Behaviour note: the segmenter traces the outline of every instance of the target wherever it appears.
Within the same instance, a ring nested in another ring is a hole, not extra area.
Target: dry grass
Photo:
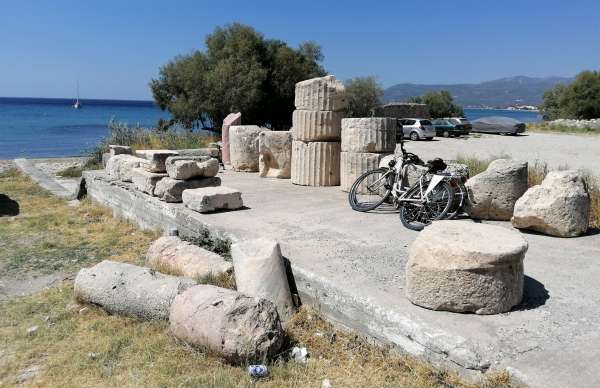
[[[527,123],[527,130],[534,132],[551,132],[560,133],[583,134],[600,134],[600,129],[587,127],[580,128],[569,126],[553,124],[546,122],[541,122],[537,123]]]

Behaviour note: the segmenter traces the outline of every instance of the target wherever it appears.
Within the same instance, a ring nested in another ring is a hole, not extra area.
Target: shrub
[[[357,77],[349,80],[346,84],[346,93],[349,102],[347,110],[347,117],[368,117],[373,115],[375,109],[380,105],[380,99],[383,94],[383,89],[372,75],[368,77]]]
[[[546,91],[543,97],[543,103],[541,107],[543,113],[544,119],[551,120],[563,118],[568,119],[591,119],[600,117],[600,71],[584,71],[579,73],[573,82],[568,85],[558,85],[554,88]]]

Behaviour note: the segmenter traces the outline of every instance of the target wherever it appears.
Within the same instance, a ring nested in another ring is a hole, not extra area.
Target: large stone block
[[[311,142],[293,141],[292,146],[292,168],[291,179],[293,184],[313,186],[336,186],[340,184],[340,142]]]
[[[146,260],[149,266],[158,270],[165,270],[191,278],[199,278],[210,274],[217,275],[227,272],[231,272],[233,268],[232,263],[225,260],[222,256],[182,240],[178,237],[174,236],[161,237],[153,242],[149,248],[146,255]]]
[[[125,182],[132,182],[131,170],[138,167],[147,165],[147,160],[131,155],[123,154],[112,156],[107,160],[105,169],[108,176],[116,180],[121,180]]]
[[[406,296],[412,303],[430,309],[457,312],[473,312],[477,314],[495,314],[509,311],[514,306],[520,303],[523,297],[524,277],[523,261],[528,245],[520,234],[504,227],[465,221],[436,221],[421,232],[410,248],[409,258],[406,268]]]
[[[466,205],[466,211],[473,218],[477,219],[500,220],[510,220],[513,214],[513,211],[516,201],[524,194],[528,187],[528,166],[527,162],[517,161],[506,159],[499,159],[492,162],[485,171],[470,178],[465,185],[469,194],[469,200]]]
[[[292,132],[294,140],[309,141],[339,141],[341,136],[341,121],[343,117],[343,112],[327,111],[301,110],[294,110],[292,117]]]
[[[221,356],[228,361],[235,364],[246,363],[265,363],[279,353],[284,340],[284,335],[279,317],[275,305],[268,300],[250,297],[236,291],[208,285],[198,285],[188,289],[176,298],[171,306],[169,319],[171,332],[178,338],[192,345],[208,350]]]
[[[230,156],[230,161],[232,166],[235,171],[254,172],[259,172],[259,136],[262,131],[266,131],[269,129],[253,125],[246,125],[242,126],[232,126],[229,128]]]
[[[191,149],[182,149],[176,150],[179,156],[186,157],[212,157],[221,160],[222,157],[220,147],[208,145],[210,147]]]
[[[189,208],[195,211],[202,213],[210,212],[218,210],[234,210],[243,207],[243,203],[240,191],[223,186],[211,187],[186,190],[183,192],[182,197],[183,203]]]
[[[187,278],[165,275],[148,268],[140,267],[125,263],[114,262],[105,260],[92,267],[80,270],[75,279],[74,292],[77,299],[81,301],[98,305],[110,313],[127,315],[136,317],[140,319],[167,319],[169,314],[169,308],[175,297],[189,287],[196,283],[192,280]]]
[[[342,190],[347,192],[350,191],[351,187],[358,177],[367,171],[379,168],[380,159],[387,155],[374,153],[363,153],[341,152],[340,171],[340,185]]]
[[[265,238],[240,242],[232,245],[231,250],[235,272],[235,277],[237,290],[249,296],[267,299],[275,304],[280,315],[285,321],[292,315],[295,310],[286,273],[285,265],[279,245],[276,241]]]
[[[164,173],[155,173],[146,171],[144,168],[135,168],[131,170],[131,175],[132,181],[134,185],[137,189],[150,195],[154,195],[154,191],[156,186],[159,181],[168,175]]]
[[[123,154],[129,154],[129,155],[133,154],[132,148],[130,146],[114,145],[109,145],[109,152],[111,156],[113,156]]]
[[[178,152],[173,150],[138,150],[135,152],[136,156],[149,160],[148,163],[144,166],[147,171],[152,172],[158,173],[162,173],[166,172],[166,168],[165,164],[167,157],[178,155]]]
[[[220,186],[221,180],[219,177],[197,178],[186,180],[179,180],[168,177],[165,177],[157,182],[156,186],[155,186],[153,195],[164,201],[173,203],[182,202],[182,195],[185,190],[207,187],[213,187]]]
[[[241,119],[241,112],[231,113],[224,119],[222,127],[222,160],[224,164],[230,164],[230,140],[229,131],[231,126],[238,126],[242,124]]]
[[[262,131],[259,136],[259,174],[261,177],[282,178],[290,178],[291,174],[292,137],[291,131]]]
[[[219,170],[219,164],[218,159],[204,156],[176,156],[167,158],[165,164],[167,173],[171,178],[183,180],[199,177],[212,177],[216,176]]]
[[[297,109],[305,110],[328,111],[340,111],[345,109],[348,103],[345,91],[344,85],[332,75],[310,79],[297,83],[295,87],[295,105]]]
[[[537,185],[528,189],[523,196],[516,201],[512,223],[517,228],[529,229],[550,235],[562,237],[573,237],[581,235],[587,232],[590,216],[590,198],[585,181],[577,171],[569,170],[567,171],[554,171],[549,173],[543,181],[541,185]]]
[[[396,120],[391,118],[348,118],[342,119],[341,146],[342,151],[346,152],[369,153],[393,153],[396,146]]]

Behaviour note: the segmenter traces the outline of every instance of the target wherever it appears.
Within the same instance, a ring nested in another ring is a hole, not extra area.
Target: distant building
[[[426,104],[413,103],[399,102],[392,102],[377,108],[375,114],[377,116],[383,117],[406,118],[431,118],[428,105]]]

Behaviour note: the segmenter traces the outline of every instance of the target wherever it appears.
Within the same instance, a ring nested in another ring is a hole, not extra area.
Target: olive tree
[[[381,101],[380,100],[383,94],[383,89],[373,76],[366,77],[359,77],[353,78],[347,81],[345,87],[346,93],[348,100],[347,117],[365,117],[372,116],[376,108],[380,105]]]
[[[551,120],[560,118],[575,119],[587,119],[600,118],[600,71],[583,71],[577,75],[574,81],[567,85],[558,85],[552,89],[545,91],[543,98],[543,103],[541,107],[545,119]]]
[[[464,116],[464,112],[463,108],[455,103],[451,94],[445,90],[437,91],[428,92],[420,97],[410,97],[408,102],[423,103],[428,105],[431,116],[435,118],[446,117],[460,117]]]

